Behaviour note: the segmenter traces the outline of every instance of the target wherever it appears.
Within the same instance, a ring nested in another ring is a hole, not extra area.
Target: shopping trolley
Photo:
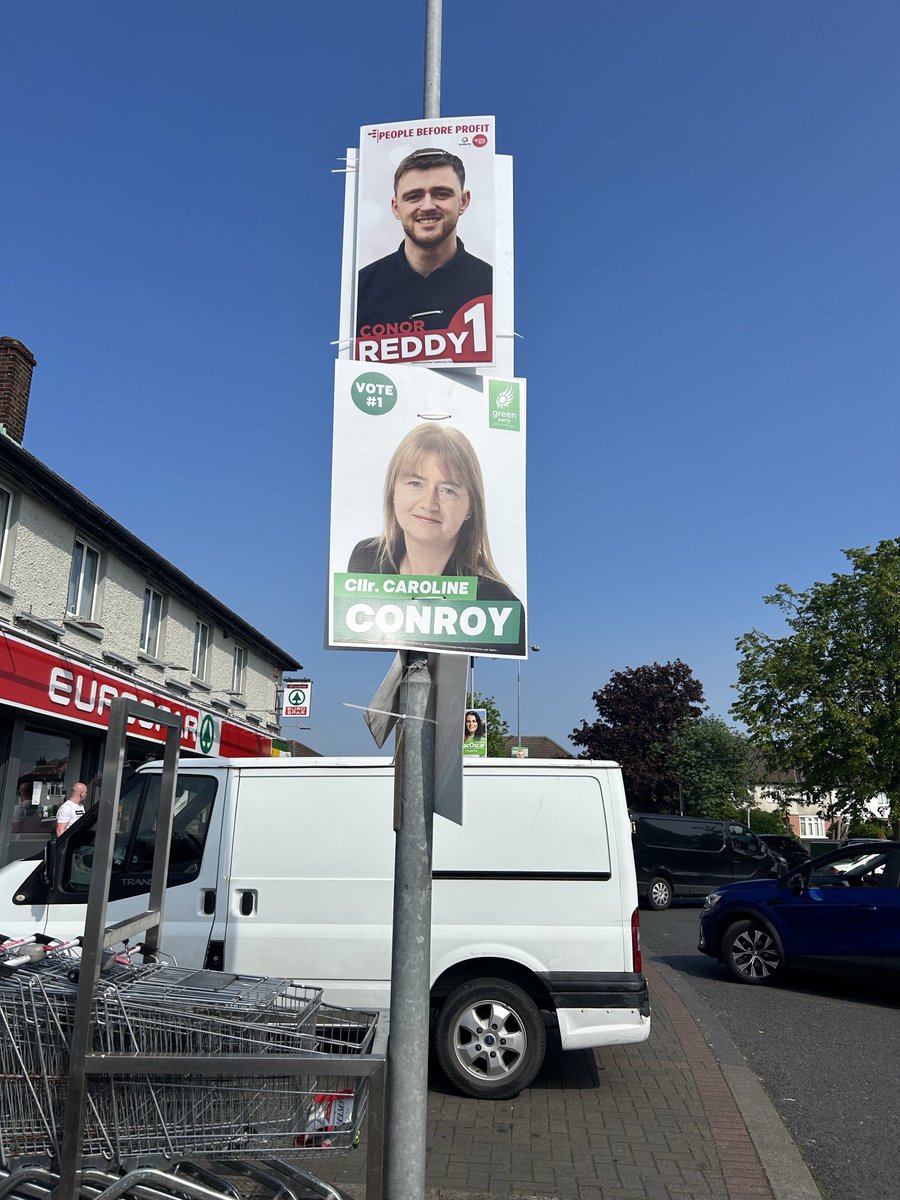
[[[111,703],[84,936],[64,943],[41,933],[0,946],[0,1198],[71,1200],[158,1200],[349,1199],[294,1160],[320,1159],[355,1146],[368,1106],[367,1200],[381,1200],[385,1055],[377,1014],[324,1006],[320,991],[292,981],[186,970],[165,959],[160,947],[182,717],[120,696]],[[106,919],[128,721],[165,730],[165,748],[147,909],[108,926]],[[126,949],[138,934],[146,940],[131,953]]]
[[[103,1069],[88,1075],[82,1137],[81,1195],[236,1197],[342,1196],[294,1160],[319,1159],[351,1149],[357,1143],[368,1100],[368,1074],[356,1072],[359,1062],[377,1069],[381,1060],[372,1057],[378,1014],[323,1005],[320,990],[289,980],[190,970],[155,959],[139,965],[123,954],[109,956],[93,988],[91,1015],[93,1061]],[[79,973],[78,944],[37,936],[0,946],[0,1163],[0,1196],[50,1196],[59,1159]]]

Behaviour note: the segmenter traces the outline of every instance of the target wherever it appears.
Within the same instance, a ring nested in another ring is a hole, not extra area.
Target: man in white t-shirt
[[[82,782],[78,782],[73,785],[68,798],[57,811],[56,818],[56,833],[58,837],[77,819],[84,815],[85,809],[84,804],[87,794],[87,786]]]

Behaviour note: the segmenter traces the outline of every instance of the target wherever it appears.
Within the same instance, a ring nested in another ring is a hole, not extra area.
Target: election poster
[[[358,168],[356,243],[356,295],[354,325],[354,358],[365,363],[488,366],[495,363],[494,320],[494,271],[496,260],[495,122],[493,117],[445,117],[362,127]]]
[[[409,648],[508,658],[526,658],[525,444],[526,428],[526,391],[524,379],[445,374],[414,366],[379,371],[351,360],[337,360],[335,368],[328,633],[330,647]]]
[[[465,712],[463,732],[463,756],[487,757],[487,744],[488,730],[486,709],[469,709]]]

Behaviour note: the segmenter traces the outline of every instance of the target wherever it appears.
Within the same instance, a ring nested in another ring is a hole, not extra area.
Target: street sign
[[[311,708],[311,694],[312,684],[308,681],[285,681],[283,693],[282,717],[303,718],[309,717]]]
[[[220,752],[222,724],[221,719],[208,713],[204,713],[199,716],[197,739],[197,748],[200,753],[209,756],[218,756]]]

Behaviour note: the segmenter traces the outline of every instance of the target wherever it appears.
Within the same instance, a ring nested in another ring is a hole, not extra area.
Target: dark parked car
[[[804,863],[811,857],[806,847],[795,837],[785,834],[774,834],[762,833],[757,835],[763,843],[782,857],[791,869]]]
[[[755,984],[772,982],[786,967],[826,970],[869,976],[877,975],[900,981],[900,842],[870,841],[836,849],[809,861],[776,880],[754,880],[720,887],[708,895],[700,919],[699,950],[723,962],[735,980]]]
[[[777,876],[787,870],[787,863],[775,851],[771,850],[744,824],[728,819],[643,813],[631,813],[632,837],[639,897],[642,902],[657,910],[667,909],[674,897],[703,897],[714,888],[733,881]]]

